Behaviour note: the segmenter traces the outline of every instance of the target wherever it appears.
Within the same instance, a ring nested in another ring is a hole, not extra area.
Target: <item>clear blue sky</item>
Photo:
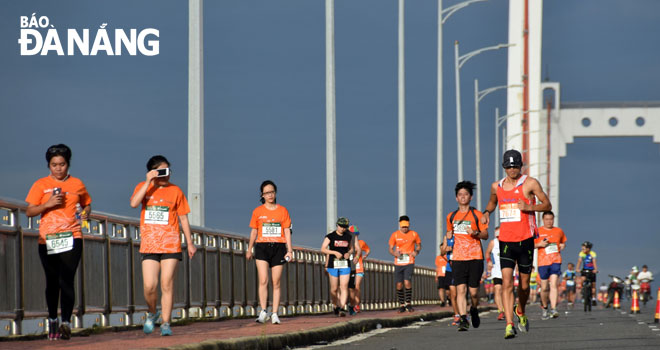
[[[0,196],[23,200],[33,181],[48,174],[43,154],[50,144],[65,143],[74,149],[71,173],[86,182],[96,210],[137,217],[139,212],[127,205],[134,186],[144,178],[146,159],[161,153],[171,159],[174,182],[187,191],[187,1],[27,1],[2,3],[0,7],[0,109],[2,161],[0,168]],[[211,227],[246,234],[251,211],[258,203],[258,186],[263,179],[272,179],[279,185],[278,201],[289,208],[295,225],[294,243],[318,248],[325,233],[325,161],[324,0],[238,0],[205,2],[206,222]],[[385,243],[397,223],[396,133],[397,113],[397,1],[336,0],[337,131],[339,213],[361,227],[362,236],[374,249],[373,257],[390,260]],[[603,272],[623,274],[632,266],[646,263],[658,272],[657,249],[660,239],[652,218],[657,216],[660,168],[658,145],[647,138],[580,140],[568,147],[568,157],[561,161],[561,225],[569,239],[565,261],[575,261],[581,241],[593,240]],[[563,102],[660,100],[660,40],[660,2],[652,0],[545,1],[543,61],[544,75],[562,84]],[[406,2],[407,185],[409,214],[414,228],[421,234],[424,250],[418,262],[431,267],[434,256],[435,188],[436,0],[415,0]],[[35,14],[48,16],[56,28],[96,29],[103,22],[110,28],[157,28],[161,31],[159,56],[19,56],[19,16]],[[459,40],[463,52],[507,41],[508,0],[493,0],[459,11],[444,25],[445,205],[447,212],[454,206],[453,187],[456,182],[453,40]],[[506,51],[478,55],[462,69],[465,177],[474,178],[472,79],[479,78],[481,88],[506,84]],[[481,103],[484,185],[492,181],[493,118],[494,108],[507,109],[503,91],[489,96]],[[458,1],[444,0],[446,7]]]

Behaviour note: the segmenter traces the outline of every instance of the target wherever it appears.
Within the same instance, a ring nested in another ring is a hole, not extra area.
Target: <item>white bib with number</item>
[[[548,254],[558,253],[559,252],[558,247],[559,246],[555,243],[551,243],[545,247],[545,253]]]
[[[334,268],[336,269],[343,268],[347,268],[349,267],[348,262],[348,260],[344,259],[335,259],[333,265]]]
[[[443,265],[441,269],[443,274],[446,273],[446,264],[444,267]]]
[[[566,283],[567,286],[574,286],[575,284],[576,283],[572,280],[567,280]]]
[[[406,254],[402,254],[397,258],[397,262],[400,263],[406,264],[410,262],[410,255]]]
[[[270,223],[263,223],[262,226],[262,237],[275,238],[282,237],[282,234],[281,223],[272,222]]]
[[[453,232],[454,234],[458,234],[467,235],[467,233],[468,235],[467,228],[471,226],[471,222],[469,221],[457,221],[453,223]]]
[[[144,223],[148,224],[167,225],[169,221],[169,207],[163,206],[147,205],[145,212]]]
[[[68,251],[72,250],[74,241],[72,232],[64,232],[48,235],[46,235],[46,241],[47,253],[48,255],[57,254]]]
[[[521,222],[521,213],[518,207],[518,203],[504,203],[506,204],[501,204],[499,208],[500,212],[500,222]]]

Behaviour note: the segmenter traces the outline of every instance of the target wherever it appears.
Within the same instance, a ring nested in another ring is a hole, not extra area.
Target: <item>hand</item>
[[[289,262],[293,261],[293,253],[294,252],[290,251],[285,254],[285,260],[287,260]],[[288,260],[286,259],[288,256]]]
[[[545,238],[539,243],[542,248],[544,248],[548,246],[550,244],[547,238]]]
[[[417,256],[417,252],[415,251],[414,251],[409,254],[413,257],[416,257]]]
[[[247,260],[251,260],[253,256],[252,251],[252,247],[248,247],[248,249],[246,253],[246,258]]]
[[[195,254],[197,250],[197,249],[194,244],[189,244],[187,248],[189,258],[192,259]]]
[[[149,183],[155,178],[157,177],[158,173],[158,171],[156,170],[150,170],[146,175],[146,182]]]
[[[56,195],[52,194],[50,198],[48,200],[44,205],[44,207],[48,209],[51,208],[58,206],[62,204],[64,200],[64,195],[61,193]]]
[[[466,230],[466,232],[470,235],[474,236],[478,235],[479,232],[475,231],[470,227],[469,226]]]
[[[528,204],[521,199],[520,198],[517,204],[520,211],[531,211],[531,205]]]
[[[359,257],[355,256],[357,257],[354,257],[353,262],[353,264],[357,264],[359,261]]]
[[[453,247],[449,246],[447,246],[446,249],[446,251],[453,251]]]
[[[489,270],[493,268],[493,263],[489,261],[488,263],[487,261],[487,267]]]
[[[594,274],[598,273],[598,269],[594,269],[593,272]]]
[[[349,259],[350,257],[350,252],[348,252],[344,254],[343,257],[345,259]]]
[[[342,254],[338,252],[334,252],[334,255],[337,259],[341,259],[342,258]]]
[[[489,223],[489,219],[490,213],[488,212],[486,213],[484,213],[480,220],[483,225],[488,225]]]

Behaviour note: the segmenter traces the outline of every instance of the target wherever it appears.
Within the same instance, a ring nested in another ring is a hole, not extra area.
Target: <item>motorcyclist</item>
[[[650,283],[653,279],[653,275],[648,269],[648,265],[643,265],[642,271],[637,274],[637,279],[640,284],[640,288],[642,300],[645,305],[648,300],[652,299],[651,287]]]

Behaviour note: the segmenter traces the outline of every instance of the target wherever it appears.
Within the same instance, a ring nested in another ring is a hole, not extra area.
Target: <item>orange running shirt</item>
[[[256,241],[258,243],[286,243],[286,239],[284,233],[284,228],[291,228],[291,220],[288,212],[286,208],[278,204],[275,210],[268,210],[264,204],[254,209],[250,222],[250,227],[258,230],[258,233]]]
[[[363,259],[362,255],[361,255],[357,264],[356,265],[356,273],[364,273]],[[365,254],[370,252],[370,248],[369,247],[363,240],[359,240],[358,242],[361,250]]]
[[[54,188],[61,188],[62,194],[64,194],[64,201],[63,205],[46,210],[42,212],[39,227],[39,244],[46,244],[46,235],[64,232],[72,232],[74,238],[82,238],[80,223],[75,216],[77,202],[83,208],[91,204],[92,200],[83,183],[80,179],[70,176],[63,181],[56,180],[49,175],[36,181],[32,186],[25,200],[28,203],[34,205],[41,205],[46,203],[50,199]]]
[[[481,240],[472,236],[467,233],[468,224],[474,231],[478,230],[474,216],[469,209],[468,211],[464,213],[459,211],[454,215],[453,223],[449,221],[453,212],[448,214],[446,219],[447,228],[448,228],[447,232],[453,231],[455,240],[451,257],[452,261],[483,260],[483,254]],[[474,212],[476,215],[478,220],[481,220],[482,214],[481,212],[475,209]],[[479,229],[483,230],[487,229],[487,225],[479,223]]]
[[[187,200],[181,189],[177,186],[173,184],[163,187],[157,187],[150,183],[142,203],[142,207],[140,217],[140,230],[141,234],[140,253],[181,253],[181,241],[179,225],[179,216],[187,215],[190,211]],[[133,195],[144,185],[143,181],[136,186]]]
[[[411,254],[414,250],[416,244],[421,244],[421,240],[417,232],[410,230],[405,234],[398,230],[393,232],[389,240],[389,245],[399,249],[399,252],[404,255],[398,259],[395,257],[395,265],[403,266],[405,265],[414,264],[415,258]]]
[[[522,175],[513,189],[506,191],[503,188],[503,183],[505,179],[500,180],[496,192],[498,200],[500,216],[500,231],[499,240],[502,242],[521,242],[535,236],[537,232],[536,219],[533,211],[522,211],[518,209],[518,201],[521,200],[528,204],[535,204],[535,198],[529,199],[525,198],[523,191],[523,185],[528,175]]]
[[[436,277],[443,277],[445,276],[447,261],[445,257],[441,255],[438,255],[435,260],[436,272]]]
[[[540,243],[545,238],[547,238],[550,244],[545,248],[538,248],[538,252],[537,256],[538,266],[548,266],[554,263],[561,263],[562,261],[559,248],[559,244],[566,242],[566,237],[563,231],[557,227],[550,229],[543,227],[538,228],[539,236],[535,239],[535,243]]]

